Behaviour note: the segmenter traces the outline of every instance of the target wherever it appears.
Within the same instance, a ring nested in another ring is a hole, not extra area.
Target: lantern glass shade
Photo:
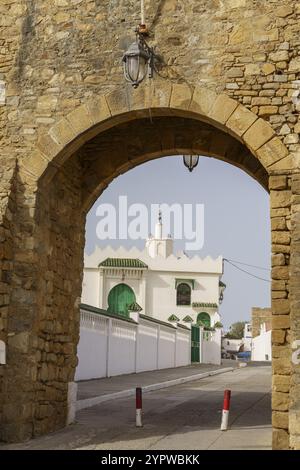
[[[137,41],[131,44],[131,45],[123,57],[124,71],[125,79],[133,85],[133,87],[137,88],[139,84],[143,81],[147,73],[148,69],[148,62],[150,58],[148,53],[140,42]]]
[[[190,172],[192,172],[194,168],[198,165],[199,160],[199,156],[197,155],[184,155],[183,158],[184,165],[188,168]]]

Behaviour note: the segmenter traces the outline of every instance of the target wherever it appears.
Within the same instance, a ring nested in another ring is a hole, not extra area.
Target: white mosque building
[[[174,322],[184,324],[198,324],[208,329],[220,324],[219,306],[223,297],[223,292],[226,286],[221,280],[223,272],[223,260],[221,256],[215,259],[208,256],[203,259],[198,256],[190,257],[183,253],[176,255],[173,251],[173,238],[164,236],[161,214],[155,228],[155,236],[147,239],[143,251],[136,248],[127,249],[123,247],[115,249],[109,246],[104,249],[97,247],[91,255],[85,256],[82,299],[82,303],[105,310],[128,318],[131,312],[137,311],[144,315],[166,322]]]

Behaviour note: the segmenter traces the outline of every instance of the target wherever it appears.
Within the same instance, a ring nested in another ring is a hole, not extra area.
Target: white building
[[[272,333],[271,328],[271,322],[267,323],[262,323],[260,327],[260,334],[252,339],[252,350],[251,357],[252,361],[271,361],[272,357],[272,352],[271,337]]]
[[[227,338],[225,335],[222,339],[222,353],[224,357],[235,359],[238,353],[250,352],[252,347],[252,328],[251,323],[245,323],[244,328],[243,336],[241,339]]]
[[[251,350],[252,344],[252,328],[251,323],[245,323],[244,331],[244,335],[242,340],[243,346],[243,351],[248,352],[252,351]]]
[[[222,353],[224,354],[224,358],[230,358],[234,359],[236,357],[237,353],[241,351],[243,343],[243,339],[235,339],[224,337],[222,339]]]
[[[172,321],[182,323],[197,323],[207,327],[212,327],[220,321],[219,306],[226,285],[221,282],[223,270],[223,260],[221,256],[216,259],[209,257],[202,259],[198,256],[190,257],[183,253],[176,256],[173,252],[173,238],[163,236],[163,228],[161,214],[155,230],[155,236],[148,239],[143,250],[133,248],[129,250],[123,247],[116,249],[108,246],[104,249],[96,248],[93,254],[85,257],[83,282],[82,303],[128,317],[130,311],[139,311],[143,314],[164,321]]]

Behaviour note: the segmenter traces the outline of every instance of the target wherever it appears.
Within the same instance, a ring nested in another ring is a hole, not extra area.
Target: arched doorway
[[[32,366],[34,380],[26,376],[29,391],[24,397],[19,395],[15,385],[7,397],[7,404],[17,401],[23,410],[28,402],[32,408],[31,416],[19,415],[16,420],[21,420],[17,437],[4,426],[3,437],[7,440],[22,439],[54,430],[66,424],[68,408],[67,404],[68,388],[73,381],[76,364],[76,349],[79,327],[79,308],[83,263],[85,214],[109,183],[120,174],[139,164],[161,156],[181,154],[197,154],[215,157],[241,168],[258,181],[266,189],[272,188],[273,209],[290,207],[290,194],[286,177],[280,180],[269,180],[269,176],[287,156],[287,150],[269,124],[236,101],[223,94],[219,95],[207,89],[180,84],[158,83],[150,95],[146,86],[141,86],[135,93],[130,87],[118,88],[105,96],[95,97],[70,113],[41,136],[26,165],[20,168],[17,181],[29,182],[26,191],[19,200],[18,213],[24,217],[20,229],[26,232],[28,225],[33,226],[31,243],[39,257],[32,264],[28,263],[26,274],[18,263],[14,266],[16,283],[12,287],[13,308],[9,310],[9,323],[13,325],[23,306],[19,279],[27,279],[30,273],[32,284],[31,317],[26,319],[26,329],[19,332],[28,342],[33,358],[38,345],[50,342],[46,338],[63,337],[65,341],[60,350],[63,360],[49,369],[41,354],[33,365],[28,363],[24,369],[21,352],[4,377],[4,383],[10,383],[9,377],[15,376],[21,388],[25,379],[24,371]],[[42,394],[36,395],[36,382],[43,384],[46,380],[48,389],[54,391],[51,400],[56,413],[39,419],[39,408],[50,401]],[[273,326],[277,332],[275,344],[288,351],[287,332],[290,324],[278,316]],[[277,265],[275,281],[288,279],[288,255],[284,265]],[[274,375],[289,375],[291,369],[278,363],[274,370]],[[280,300],[276,304],[287,308],[287,302]],[[286,283],[283,282],[282,292],[287,296]],[[279,242],[276,238],[274,251],[278,252]],[[55,387],[59,377],[61,388]],[[34,213],[26,209],[32,208],[34,199]],[[51,298],[46,294],[51,289]],[[61,400],[62,393],[66,400]]]
[[[134,292],[131,287],[126,284],[122,283],[115,286],[111,289],[108,295],[108,312],[117,314],[128,317],[129,315],[128,310],[128,306],[135,302],[136,300]]]

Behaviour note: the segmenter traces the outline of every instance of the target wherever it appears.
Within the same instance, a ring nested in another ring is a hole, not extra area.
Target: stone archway
[[[291,157],[281,140],[276,135],[271,125],[238,102],[224,94],[219,95],[205,88],[189,86],[185,84],[167,84],[163,82],[152,87],[141,87],[135,91],[128,87],[118,89],[106,95],[92,99],[74,110],[49,129],[49,131],[39,139],[36,149],[21,170],[37,178],[42,177],[48,168],[46,179],[53,176],[48,167],[50,163],[53,170],[60,168],[65,164],[68,158],[87,142],[101,133],[118,125],[144,118],[152,118],[158,116],[174,116],[193,119],[213,125],[217,129],[224,131],[243,144],[258,161],[265,170],[273,171],[291,168]],[[226,160],[226,147],[222,149],[223,142],[218,142],[219,148],[212,146],[210,153]],[[172,143],[165,141],[165,148],[161,148],[161,152],[168,151],[172,148]],[[245,160],[238,163],[244,170],[249,172]],[[127,171],[132,165],[127,167],[121,166],[118,171]]]
[[[65,425],[67,420],[68,392],[74,377],[79,325],[79,307],[81,287],[85,215],[91,205],[113,178],[142,162],[165,155],[187,153],[198,153],[222,159],[240,167],[271,191],[271,206],[277,219],[289,219],[292,194],[288,177],[293,157],[268,123],[225,94],[218,94],[205,88],[156,82],[154,87],[142,86],[136,91],[124,86],[104,96],[95,97],[77,108],[50,128],[40,139],[28,159],[20,163],[15,180],[18,197],[18,207],[15,217],[15,227],[19,227],[20,235],[29,246],[16,246],[14,273],[8,317],[8,346],[14,352],[13,359],[4,373],[4,389],[7,393],[3,407],[2,438],[6,440],[24,439],[57,429]],[[290,444],[288,435],[290,374],[293,367],[290,362],[289,329],[290,297],[298,298],[296,290],[288,292],[289,270],[289,252],[284,250],[290,229],[283,220],[276,220],[272,239],[274,256],[273,271],[273,363],[274,448],[286,448]],[[131,136],[139,127],[140,137],[132,146],[128,138],[123,150],[114,133]],[[14,325],[20,311],[25,323],[14,336],[9,336],[9,325]],[[29,286],[31,309],[23,309],[23,287],[27,281]],[[147,127],[148,122],[157,124],[158,133],[155,140]],[[17,261],[28,255],[27,272]],[[29,225],[31,233],[30,243],[24,235]],[[284,224],[283,236],[278,228],[279,223]],[[20,362],[25,353],[27,363]],[[292,394],[296,407],[299,402]]]

